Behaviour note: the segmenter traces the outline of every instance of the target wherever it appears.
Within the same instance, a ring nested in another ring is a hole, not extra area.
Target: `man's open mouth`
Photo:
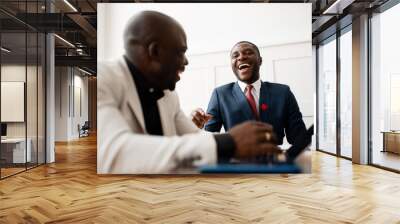
[[[178,82],[181,78],[182,77],[180,77],[184,70],[185,69],[181,69],[176,72],[176,78]]]
[[[251,67],[250,64],[244,63],[242,65],[241,63],[238,67],[239,71],[245,71],[249,69]]]
[[[178,70],[176,73],[176,80],[180,81],[178,80],[180,80],[180,76],[181,74]]]

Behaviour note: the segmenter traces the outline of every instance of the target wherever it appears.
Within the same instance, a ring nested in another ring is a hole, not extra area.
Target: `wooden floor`
[[[380,165],[382,166],[391,168],[396,170],[400,170],[400,154],[396,154],[391,152],[383,152],[376,150],[378,151],[374,151],[373,157],[372,159],[374,164]]]
[[[1,168],[1,178],[3,178],[17,173],[25,171],[26,170],[25,166],[24,168],[19,168],[20,167],[16,168]]]
[[[30,165],[28,162],[25,168],[25,164],[18,164],[18,167],[5,167],[7,168],[2,167],[1,170],[1,178],[5,178],[9,176],[14,175],[18,173],[26,171],[28,169],[32,169],[38,166],[37,165],[35,162],[35,164],[31,163]]]
[[[293,175],[249,175],[175,176],[160,175],[156,176],[100,176],[96,174],[96,141],[94,136],[66,144],[57,144],[56,156],[57,160],[55,164],[42,166],[0,181],[0,223],[174,223],[325,223],[400,223],[400,175],[368,166],[352,165],[350,161],[341,159],[318,152],[313,152],[313,173]]]

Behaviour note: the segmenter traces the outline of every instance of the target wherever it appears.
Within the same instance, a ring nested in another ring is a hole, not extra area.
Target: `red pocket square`
[[[266,111],[268,109],[268,105],[264,103],[261,105],[261,109],[264,111]]]

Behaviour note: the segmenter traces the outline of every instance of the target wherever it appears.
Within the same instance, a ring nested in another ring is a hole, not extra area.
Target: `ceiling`
[[[97,37],[96,33],[97,27],[97,3],[132,2],[153,2],[157,3],[176,2],[190,2],[194,3],[207,2],[237,2],[268,3],[312,3],[312,35],[314,44],[331,35],[335,32],[338,20],[344,21],[339,24],[343,27],[351,23],[351,17],[355,16],[367,10],[371,10],[388,1],[386,0],[340,0],[338,5],[335,0],[244,0],[229,1],[223,0],[176,0],[172,1],[166,0],[143,0],[139,1],[127,0],[118,1],[112,0],[47,0],[47,7],[46,0],[1,0],[0,5],[0,24],[2,32],[7,34],[1,38],[9,38],[7,42],[15,42],[7,48],[13,47],[16,52],[24,53],[20,46],[24,46],[25,39],[18,33],[26,29],[34,31],[47,32],[55,32],[59,37],[55,38],[56,65],[65,66],[78,66],[96,74],[96,65],[97,51],[96,47]],[[27,52],[34,52],[34,44],[28,44],[28,48]],[[52,13],[48,13],[51,9]]]

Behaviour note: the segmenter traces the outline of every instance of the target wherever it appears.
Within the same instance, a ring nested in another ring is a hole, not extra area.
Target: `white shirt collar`
[[[261,83],[260,77],[258,80],[257,80],[251,84],[257,93],[260,91]],[[243,92],[245,92],[245,89],[248,84],[239,80],[238,79],[238,84],[242,91]]]

